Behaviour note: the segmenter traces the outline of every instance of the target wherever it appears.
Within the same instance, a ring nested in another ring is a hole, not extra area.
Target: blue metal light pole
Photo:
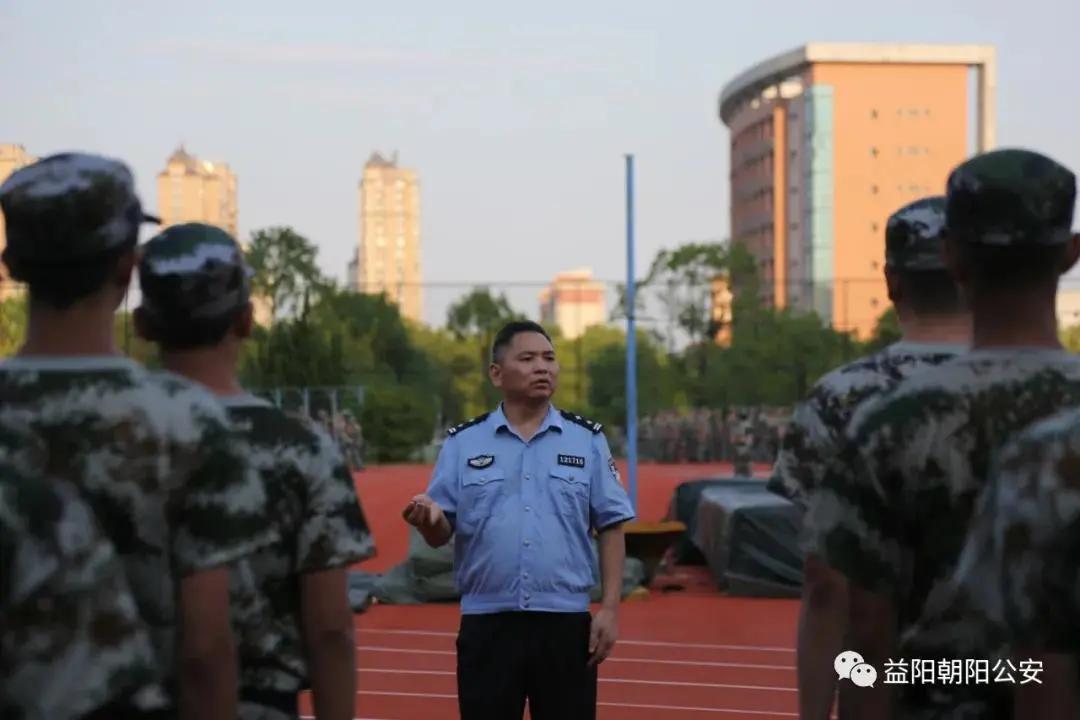
[[[637,402],[635,305],[634,242],[634,198],[633,187],[634,173],[633,154],[626,156],[626,196],[627,264],[626,308],[627,324],[626,365],[626,425],[628,480],[630,498],[636,515],[638,511],[637,476]]]

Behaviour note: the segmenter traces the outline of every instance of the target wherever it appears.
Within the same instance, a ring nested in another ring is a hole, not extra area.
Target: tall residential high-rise
[[[731,131],[730,203],[732,240],[744,244],[756,258],[764,301],[778,308],[787,306],[815,312],[838,329],[868,336],[889,302],[882,273],[885,219],[895,210],[919,197],[943,193],[948,171],[974,153],[991,149],[995,142],[994,106],[996,55],[993,47],[842,44],[810,44],[751,67],[722,89],[718,114]]]
[[[398,167],[396,152],[389,161],[376,152],[366,163],[359,185],[359,239],[356,252],[348,268],[349,286],[355,291],[372,294],[383,293],[398,306],[403,317],[416,322],[422,322],[422,292],[419,193],[419,182],[415,171]]]
[[[24,166],[36,162],[37,158],[28,153],[22,145],[14,144],[0,144],[0,185],[13,173]],[[6,268],[0,260],[0,302],[12,296],[18,291],[16,285],[11,281]],[[6,228],[0,211],[0,254],[6,246]]]
[[[205,161],[189,154],[182,145],[168,159],[165,170],[158,175],[158,212],[163,227],[190,222],[201,222],[219,227],[238,239],[237,178],[226,163]]]
[[[581,336],[590,327],[604,323],[606,319],[605,290],[603,283],[594,280],[592,270],[587,268],[580,268],[557,274],[549,286],[542,290],[539,297],[541,322],[556,325],[564,338],[573,339]]]

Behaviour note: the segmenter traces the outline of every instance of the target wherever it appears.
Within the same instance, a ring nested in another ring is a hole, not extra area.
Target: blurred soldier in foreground
[[[93,515],[72,486],[62,480],[25,477],[9,465],[0,463],[0,688],[0,717],[24,720],[76,720],[80,718],[122,718],[137,693],[152,689],[157,673],[149,635],[139,616],[121,565],[110,542],[102,534]]]
[[[222,230],[201,223],[173,226],[146,244],[139,268],[143,302],[136,312],[136,325],[142,337],[160,345],[163,363],[167,369],[206,386],[225,405],[265,485],[278,542],[240,561],[232,574],[233,619],[240,646],[240,719],[273,720],[297,717],[297,692],[311,684],[316,714],[322,720],[353,718],[356,694],[353,614],[347,598],[346,573],[348,566],[374,555],[374,547],[350,474],[333,439],[313,422],[299,422],[241,388],[237,377],[242,345],[253,329],[253,310],[250,300],[249,269],[236,242]]]
[[[538,323],[514,322],[500,330],[493,344],[490,377],[505,399],[497,409],[453,428],[439,455],[428,494],[417,496],[402,512],[408,523],[418,528],[430,546],[444,546],[456,532],[454,564],[463,615],[458,641],[458,698],[462,720],[521,718],[527,699],[533,720],[590,720],[596,716],[597,667],[615,647],[625,553],[623,524],[634,516],[600,425],[552,405],[559,368],[550,339]],[[590,617],[588,592],[596,584],[591,532],[598,533],[603,596],[600,609]]]
[[[27,340],[14,357],[0,364],[0,424],[28,432],[36,442],[0,444],[0,456],[29,478],[55,477],[73,482],[90,505],[124,565],[141,618],[149,626],[171,713],[178,708],[185,719],[236,719],[236,654],[229,623],[228,564],[273,539],[266,522],[266,498],[260,481],[233,445],[225,412],[208,392],[177,377],[153,375],[117,352],[113,332],[114,313],[126,293],[136,261],[136,244],[143,215],[128,168],[119,162],[91,155],[67,154],[49,157],[16,172],[0,188],[0,204],[5,218],[8,244],[2,257],[14,277],[30,287]]]
[[[979,504],[959,566],[957,580],[960,592],[970,599],[970,605],[1002,625],[1012,649],[1012,664],[1019,670],[1038,670],[1036,681],[1017,678],[1014,706],[1016,718],[1036,717],[1042,720],[1074,719],[1080,715],[1080,411],[1072,410],[1042,421],[1021,434],[1000,455]]]
[[[962,605],[941,612],[936,608],[957,566],[976,497],[985,484],[992,456],[1021,428],[1080,401],[1080,359],[1060,348],[1054,303],[1059,277],[1073,266],[1080,251],[1080,238],[1070,233],[1076,192],[1074,175],[1048,157],[1022,150],[1002,150],[978,156],[957,167],[947,180],[945,236],[950,269],[963,289],[973,315],[972,351],[912,376],[890,393],[859,406],[846,432],[847,441],[836,462],[829,464],[823,486],[811,499],[812,551],[847,578],[850,588],[849,618],[851,641],[848,646],[876,668],[895,657],[931,660],[999,659],[1006,647],[984,615]],[[880,682],[852,693],[854,717],[951,718],[1010,717],[1002,683],[914,684],[896,685]]]
[[[963,306],[959,289],[948,273],[944,258],[945,198],[933,197],[916,201],[896,211],[887,222],[885,236],[885,279],[903,334],[901,340],[875,354],[854,361],[827,374],[813,388],[807,400],[796,408],[781,445],[768,488],[794,501],[803,511],[825,475],[826,465],[839,451],[844,431],[853,413],[862,403],[893,388],[898,382],[925,367],[941,364],[964,350],[970,338],[970,318]],[[826,565],[812,552],[805,558],[803,596],[800,612],[798,663],[801,718],[827,719],[832,707],[837,678],[832,662],[841,651],[846,620],[848,591],[843,576]]]

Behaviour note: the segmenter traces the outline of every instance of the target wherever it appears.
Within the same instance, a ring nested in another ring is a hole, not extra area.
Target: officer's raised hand
[[[403,518],[411,525],[417,528],[424,537],[426,542],[433,547],[441,546],[448,541],[452,533],[452,529],[442,509],[427,494],[421,494],[414,497],[402,512]]]

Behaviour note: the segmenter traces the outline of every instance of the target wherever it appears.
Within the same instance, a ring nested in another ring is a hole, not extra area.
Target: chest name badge
[[[558,457],[558,464],[572,467],[585,468],[585,458],[581,456],[559,454]]]
[[[481,455],[469,459],[467,463],[471,468],[482,469],[488,467],[493,463],[494,459],[493,455]]]

